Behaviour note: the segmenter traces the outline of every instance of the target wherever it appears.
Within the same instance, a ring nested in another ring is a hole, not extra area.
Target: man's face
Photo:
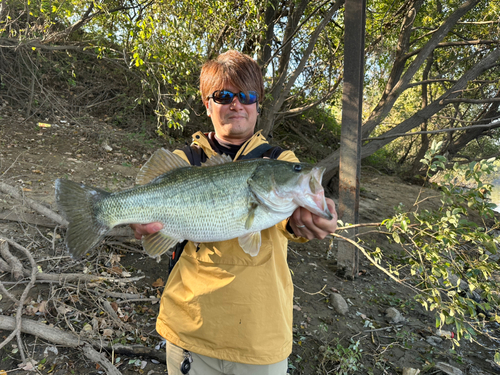
[[[207,105],[208,112],[213,124],[217,137],[223,141],[235,144],[242,144],[254,134],[255,127],[258,115],[256,103],[245,105],[241,104],[237,96],[235,96],[231,104],[219,104],[210,99]],[[223,88],[237,94],[240,90],[230,84]]]

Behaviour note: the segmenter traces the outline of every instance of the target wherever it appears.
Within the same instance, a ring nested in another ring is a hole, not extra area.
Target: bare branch
[[[486,44],[484,45],[491,44],[500,44],[500,41],[494,40],[471,40],[467,41],[463,41],[451,42],[441,43],[437,44],[435,48],[441,48],[457,46],[462,46],[475,45]],[[406,59],[418,54],[421,50],[422,49],[418,49],[416,50],[411,52],[406,55],[405,56]]]
[[[406,90],[408,85],[429,55],[449,32],[462,16],[478,4],[480,0],[469,0],[464,3],[452,14],[447,18],[426,44],[419,52],[415,58],[408,67],[402,77],[393,86],[386,89],[389,93],[379,102],[368,119],[363,126],[363,136],[368,136],[373,130],[388,114],[403,91]]]
[[[500,98],[477,99],[475,99],[459,98],[456,98],[452,99],[445,99],[440,102],[440,104],[457,103],[463,103],[482,104],[487,103],[500,102]]]
[[[423,131],[407,133],[403,133],[393,134],[389,136],[384,136],[367,138],[361,139],[364,141],[383,140],[381,139],[395,138],[407,136],[412,136],[422,134],[435,134],[447,132],[463,131],[472,129],[483,128],[500,128],[500,122],[495,123],[491,123],[486,125],[477,125],[465,127],[443,129],[431,131]]]

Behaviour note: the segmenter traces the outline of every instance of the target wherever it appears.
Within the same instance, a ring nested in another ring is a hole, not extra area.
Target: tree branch
[[[396,138],[408,136],[412,136],[422,134],[436,134],[446,132],[464,131],[473,129],[482,128],[500,128],[500,121],[496,122],[485,125],[477,125],[465,127],[443,129],[431,131],[423,131],[407,133],[402,133],[394,134],[389,136],[385,136],[366,138],[362,139],[362,141],[366,141],[370,142],[370,141],[386,139],[391,138]]]
[[[471,99],[461,98],[447,99],[443,99],[440,104],[459,103],[465,103],[480,104],[489,103],[500,102],[500,98],[496,97],[498,98],[478,99]]]
[[[478,4],[480,0],[468,0],[459,7],[454,13],[450,15],[434,34],[426,44],[419,52],[416,57],[411,63],[397,83],[387,89],[390,93],[379,102],[368,119],[363,126],[363,136],[366,137],[375,129],[388,114],[393,107],[396,101],[415,75],[429,55],[449,32],[462,16]]]
[[[463,41],[451,42],[441,43],[437,44],[435,48],[441,48],[457,46],[479,45],[480,44],[500,44],[500,41],[492,40],[470,40],[468,41]],[[406,59],[418,54],[421,50],[422,49],[418,49],[416,50],[411,52],[406,55],[405,56]]]

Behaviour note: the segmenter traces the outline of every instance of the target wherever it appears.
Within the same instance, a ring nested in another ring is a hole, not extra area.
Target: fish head
[[[295,205],[303,207],[312,213],[326,219],[331,220],[333,217],[326,203],[324,192],[321,182],[325,168],[321,167],[317,167],[307,163],[278,161],[274,160],[263,164],[252,176],[253,181],[260,185],[261,196],[267,194],[267,200],[280,201],[292,201]]]

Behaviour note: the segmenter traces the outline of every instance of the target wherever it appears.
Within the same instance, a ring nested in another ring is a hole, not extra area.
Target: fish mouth
[[[300,206],[305,208],[314,214],[330,221],[333,217],[328,207],[325,199],[324,190],[321,184],[321,182],[325,169],[324,167],[313,167],[310,172],[300,177],[299,182],[301,194],[294,196],[294,202]]]

